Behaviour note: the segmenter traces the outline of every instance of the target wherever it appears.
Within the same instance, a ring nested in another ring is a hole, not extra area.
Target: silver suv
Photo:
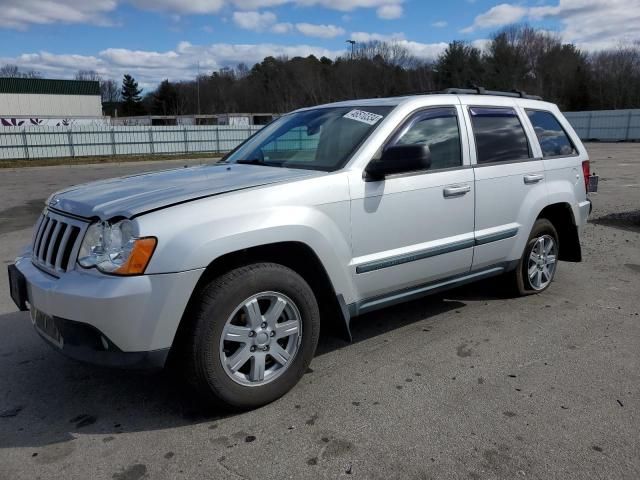
[[[517,295],[543,292],[552,282],[560,260],[581,261],[580,234],[592,207],[586,193],[597,178],[590,176],[586,149],[556,106],[519,93],[486,92],[480,89],[396,98],[351,101],[298,110],[269,124],[227,156],[222,163],[138,175],[77,186],[51,195],[34,231],[32,243],[9,268],[12,297],[20,309],[29,310],[37,333],[69,357],[104,365],[135,368],[162,367],[171,359],[210,401],[242,409],[263,405],[283,395],[297,383],[313,358],[321,327],[338,318],[347,331],[353,316],[473,281],[501,276]]]

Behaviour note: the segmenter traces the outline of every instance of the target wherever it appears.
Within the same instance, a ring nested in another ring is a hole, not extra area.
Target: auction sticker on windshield
[[[384,116],[376,114],[360,110],[352,110],[343,117],[349,119],[350,119],[371,125],[375,125]]]

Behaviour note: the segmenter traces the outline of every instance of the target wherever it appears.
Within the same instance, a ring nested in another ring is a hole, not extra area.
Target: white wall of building
[[[63,118],[76,117],[98,117],[102,116],[101,96],[77,95],[24,94],[12,94],[0,93],[0,117],[25,116],[40,118],[41,117],[59,117]]]

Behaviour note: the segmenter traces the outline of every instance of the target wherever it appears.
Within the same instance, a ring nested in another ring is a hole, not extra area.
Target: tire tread
[[[216,407],[242,409],[254,407],[258,405],[231,404],[228,400],[222,399],[220,394],[227,390],[226,386],[218,379],[209,375],[207,367],[212,355],[219,355],[217,344],[214,348],[204,342],[209,338],[208,323],[212,320],[206,317],[206,313],[218,302],[220,298],[234,288],[238,286],[238,282],[251,282],[257,274],[268,270],[270,275],[276,274],[292,280],[290,287],[297,289],[299,294],[312,304],[314,311],[318,311],[317,302],[309,286],[299,274],[285,266],[274,263],[256,263],[238,267],[219,276],[210,281],[201,291],[197,302],[190,316],[186,332],[182,339],[182,370],[183,378],[208,404]],[[312,356],[306,361],[300,362],[299,369],[295,377],[299,379],[306,370]],[[319,335],[319,328],[315,328],[311,333],[314,351]],[[316,318],[319,324],[319,313]],[[299,355],[304,354],[300,350]]]

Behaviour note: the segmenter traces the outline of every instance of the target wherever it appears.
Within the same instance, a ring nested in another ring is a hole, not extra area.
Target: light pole
[[[201,114],[200,101],[200,63],[198,60],[197,65],[197,114],[199,115]],[[195,123],[197,124],[197,119]]]
[[[354,40],[348,40],[345,42],[351,44],[351,59],[353,60],[355,56],[355,46],[357,42]]]
[[[350,76],[351,94],[353,98],[355,96],[354,87],[353,76],[354,78],[354,65],[353,63],[355,59],[355,47],[357,42],[354,40],[350,39],[345,42],[351,45],[351,63],[349,66]]]

